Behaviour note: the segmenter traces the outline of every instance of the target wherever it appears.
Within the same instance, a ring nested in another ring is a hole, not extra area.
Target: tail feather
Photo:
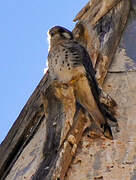
[[[103,133],[105,137],[110,139],[113,140],[113,137],[111,129],[109,125],[108,124],[107,122],[105,125],[104,123],[104,133]]]
[[[117,122],[117,120],[114,115],[105,104],[101,103],[101,110],[104,116],[110,120],[114,122]]]

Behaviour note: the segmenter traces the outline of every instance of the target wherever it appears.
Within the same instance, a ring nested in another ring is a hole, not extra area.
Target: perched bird
[[[101,91],[101,90],[98,86],[97,82],[95,78],[95,72],[92,65],[91,60],[87,52],[84,47],[74,40],[72,32],[63,27],[58,26],[54,26],[56,27],[51,28],[48,33],[49,37],[50,45],[48,57],[49,74],[51,78],[60,82],[68,84],[73,86],[77,102],[88,112],[106,138],[113,139],[112,132],[110,127],[106,119],[110,119],[112,121],[117,122],[116,118],[111,114],[110,113],[106,106],[105,106],[100,102],[99,98]]]

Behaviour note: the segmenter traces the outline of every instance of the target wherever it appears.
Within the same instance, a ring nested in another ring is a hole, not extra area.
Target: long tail
[[[75,93],[77,101],[78,101],[90,115],[97,125],[101,131],[104,135],[106,137],[110,139],[113,139],[112,132],[110,127],[103,113],[104,111],[100,103],[99,104],[97,103],[95,98],[90,88],[90,86],[88,82],[88,80],[85,76],[76,81],[76,82],[74,86]]]

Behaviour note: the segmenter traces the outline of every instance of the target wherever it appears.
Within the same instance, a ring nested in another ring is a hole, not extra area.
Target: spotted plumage
[[[81,51],[79,55],[79,53],[76,49],[78,48],[78,44],[73,44],[73,42],[70,43],[69,41],[64,41],[64,44],[63,42],[59,44],[59,43],[55,46],[52,47],[49,53],[48,60],[49,70],[52,77],[53,78],[58,80],[61,82],[66,83],[73,79],[73,75],[76,76],[80,73],[84,72],[85,71],[82,65],[81,56]]]
[[[100,102],[99,98],[101,91],[101,89],[99,88],[95,78],[95,72],[92,65],[90,58],[87,52],[84,47],[83,47],[78,43],[74,40],[72,33],[68,30],[64,28],[59,26],[56,26],[49,30],[50,46],[48,58],[49,72],[50,75],[52,79],[57,80],[63,83],[72,84],[74,81],[73,86],[74,90],[76,99],[82,106],[85,110],[87,110],[90,115],[96,123],[105,136],[111,139],[113,138],[112,135],[111,129],[107,122],[107,118],[111,120],[116,122],[116,120],[110,113],[106,106],[105,106]]]

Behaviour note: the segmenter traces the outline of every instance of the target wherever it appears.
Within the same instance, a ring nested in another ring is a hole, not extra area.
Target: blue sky
[[[55,25],[59,25],[64,26],[71,30],[72,30],[74,26],[73,19],[79,11],[89,0],[81,0],[75,1],[71,0],[67,1],[61,0],[57,1],[45,0],[4,0],[0,2],[0,125],[0,142],[3,140],[7,133],[18,116],[21,110],[34,90],[41,79],[43,75],[43,71],[45,67],[48,51],[47,33],[48,29]]]

